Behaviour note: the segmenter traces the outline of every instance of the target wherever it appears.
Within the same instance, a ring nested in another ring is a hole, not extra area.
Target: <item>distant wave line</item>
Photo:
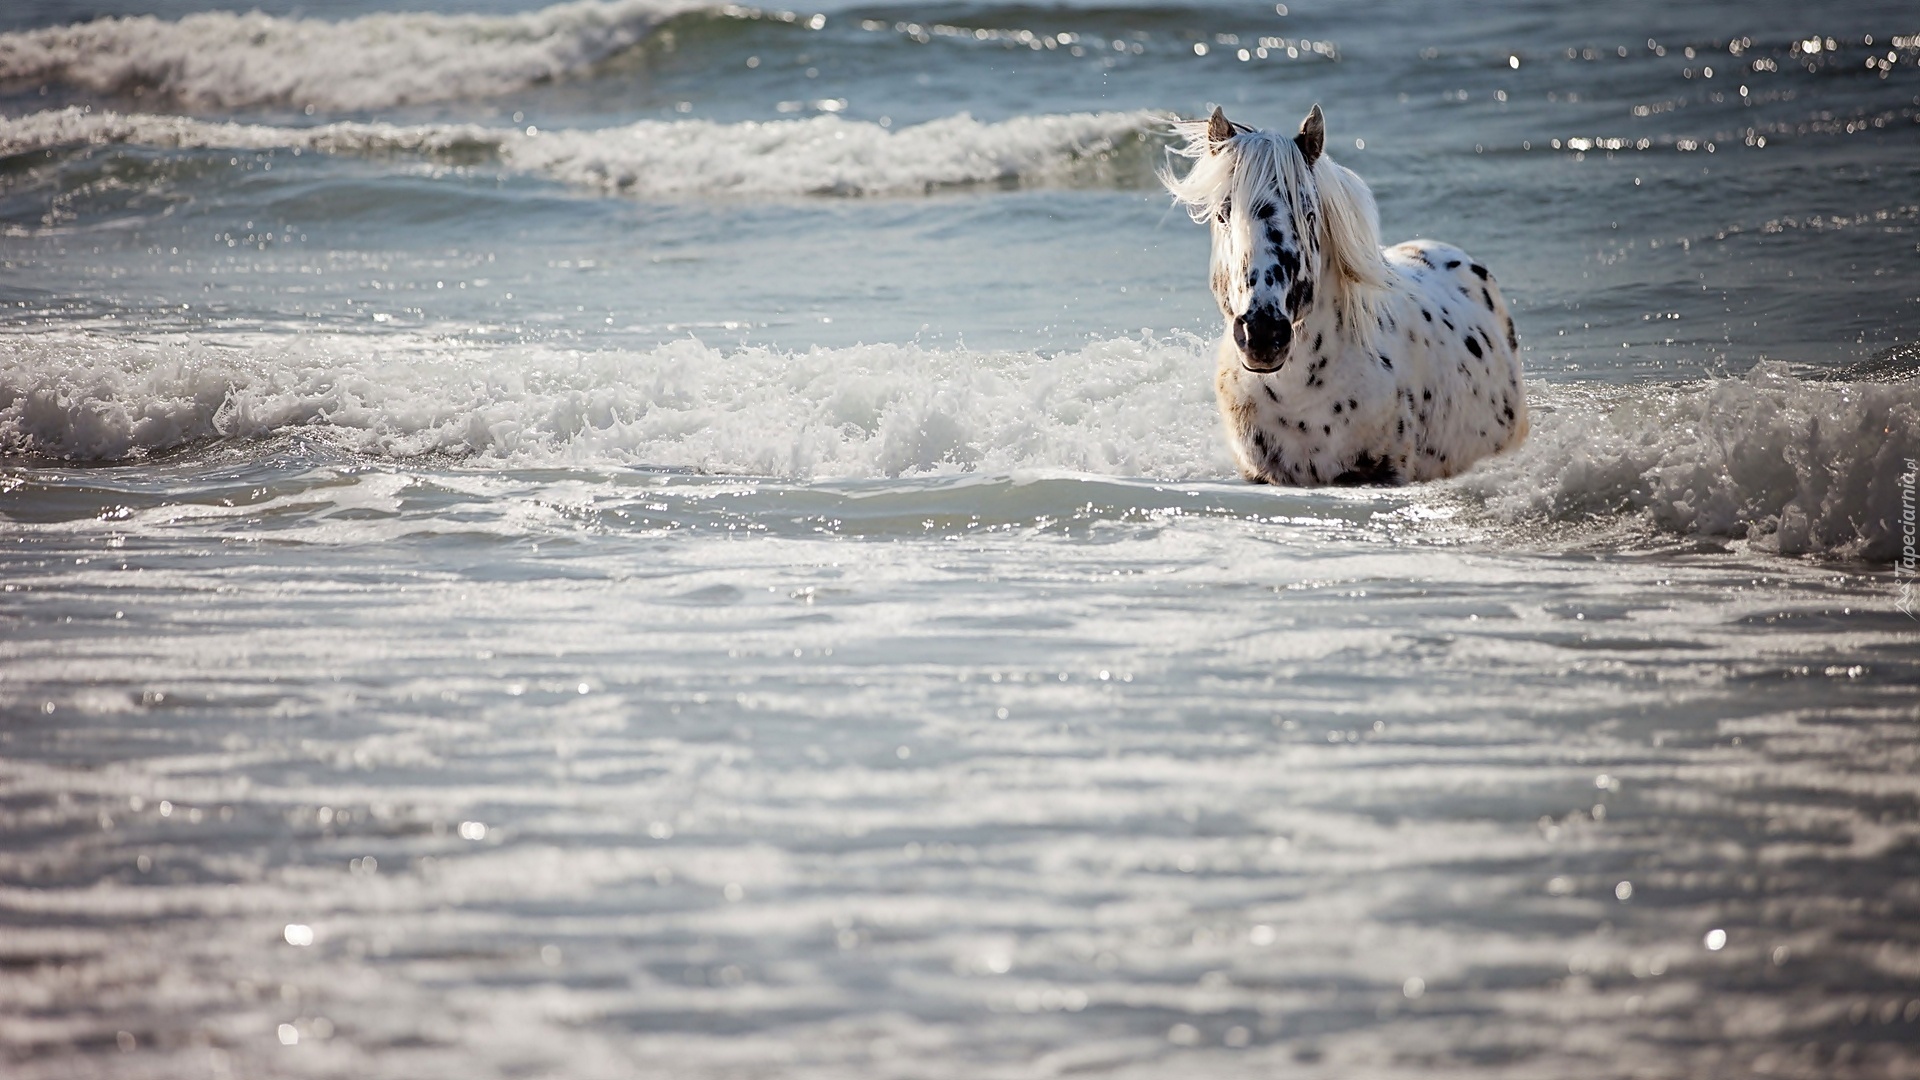
[[[0,34],[0,83],[56,84],[102,94],[146,92],[194,107],[233,107],[277,104],[334,109],[371,109],[429,102],[483,98],[580,73],[646,40],[663,21],[698,10],[744,18],[794,16],[699,0],[578,0],[516,15],[451,15],[417,12],[376,13],[338,21],[217,11],[194,13],[173,21],[150,16],[107,17],[81,23]]]
[[[326,153],[482,154],[495,156],[508,168],[614,193],[659,196],[713,194],[901,194],[975,183],[1043,181],[1084,163],[1098,163],[1129,146],[1149,142],[1166,127],[1161,115],[1146,111],[1019,116],[987,124],[964,113],[897,129],[827,114],[801,119],[725,124],[704,120],[646,121],[605,129],[496,128],[473,124],[398,125],[378,122],[345,122],[297,127],[206,121],[174,115],[124,114],[77,106],[0,121],[0,157],[70,146],[123,144],[175,149],[309,150]]]

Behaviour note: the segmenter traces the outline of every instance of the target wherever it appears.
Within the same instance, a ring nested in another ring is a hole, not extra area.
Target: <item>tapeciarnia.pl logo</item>
[[[1915,488],[1916,474],[1920,472],[1920,463],[1909,457],[1905,462],[1905,470],[1899,477],[1901,485],[1901,512],[1900,516],[1901,552],[1895,564],[1895,578],[1897,586],[1897,607],[1901,611],[1916,619],[1916,604],[1920,599],[1920,582],[1916,582],[1916,573],[1920,571],[1916,554],[1916,515]]]

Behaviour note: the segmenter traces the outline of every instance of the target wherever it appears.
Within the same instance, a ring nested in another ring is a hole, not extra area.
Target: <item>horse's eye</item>
[[[1268,203],[1260,206],[1256,211],[1256,216],[1263,220],[1271,218],[1274,214],[1276,209],[1274,204]]]

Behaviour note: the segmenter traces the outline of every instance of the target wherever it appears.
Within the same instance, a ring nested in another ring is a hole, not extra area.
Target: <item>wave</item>
[[[689,339],[642,351],[577,352],[551,347],[478,348],[399,338],[274,339],[243,349],[180,337],[144,342],[77,336],[0,339],[0,453],[80,461],[132,460],[198,442],[300,432],[356,452],[397,457],[442,454],[510,465],[619,464],[805,478],[846,478],[1048,466],[1109,475],[1218,475],[1231,466],[1217,435],[1209,382],[1194,368],[1204,345],[1192,338],[1108,340],[1056,355],[882,344],[793,352],[747,347],[724,352]]]
[[[176,116],[104,112],[79,105],[0,121],[0,157],[71,145],[125,144],[174,149],[299,149],[341,154],[493,154],[507,168],[614,193],[657,196],[709,194],[870,194],[920,192],[943,187],[992,182],[1041,182],[1103,167],[1122,149],[1145,146],[1165,124],[1157,113],[1126,112],[1023,116],[989,124],[962,114],[896,130],[827,113],[802,119],[724,124],[703,120],[638,122],[608,129],[547,131],[493,128],[469,124],[401,125],[351,122],[295,127],[205,121]]]
[[[0,83],[56,84],[104,94],[150,92],[195,107],[286,105],[353,110],[486,97],[580,73],[644,41],[663,20],[697,9],[751,16],[758,12],[692,0],[582,0],[523,14],[502,16],[380,13],[335,22],[252,13],[200,12],[172,21],[151,16],[107,17],[83,23],[0,34]]]
[[[1038,469],[1171,480],[1231,478],[1210,388],[1209,343],[1187,335],[1106,340],[1057,354],[885,344],[791,352],[749,346],[723,351],[689,339],[645,351],[576,352],[550,346],[483,347],[401,338],[274,338],[243,347],[179,337],[142,342],[77,333],[66,337],[0,339],[0,452],[42,460],[129,461],[192,444],[298,433],[353,452],[394,457],[450,454],[477,466],[638,465],[809,480]],[[1741,376],[1671,387],[1533,386],[1537,419],[1529,442],[1453,481],[1420,489],[1499,523],[1642,524],[1661,533],[1743,540],[1762,550],[1886,561],[1897,555],[1901,473],[1920,440],[1920,382],[1805,382],[1773,364]]]
[[[1898,555],[1902,481],[1908,455],[1920,454],[1920,381],[1814,382],[1796,377],[1783,365],[1766,361],[1742,376],[1677,387],[1560,387],[1547,396],[1552,413],[1536,413],[1532,436],[1519,452],[1485,463],[1455,483],[1504,520],[1577,522],[1628,519],[1671,534],[1740,539],[1781,554],[1819,554],[1886,562]]]

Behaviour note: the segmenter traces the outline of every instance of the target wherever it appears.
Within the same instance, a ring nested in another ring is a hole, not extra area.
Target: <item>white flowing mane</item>
[[[1185,141],[1170,152],[1195,160],[1185,176],[1177,178],[1163,166],[1159,176],[1179,205],[1184,205],[1195,222],[1205,224],[1215,219],[1224,203],[1250,208],[1274,194],[1281,198],[1299,229],[1306,218],[1302,194],[1310,177],[1319,195],[1319,244],[1333,301],[1345,314],[1345,326],[1356,344],[1367,344],[1377,329],[1377,306],[1386,282],[1386,266],[1381,253],[1377,206],[1366,182],[1323,152],[1310,167],[1292,137],[1236,126],[1236,134],[1214,151],[1208,135],[1208,120],[1174,121],[1173,128]],[[1248,213],[1234,215],[1234,228],[1251,234],[1253,216]]]

